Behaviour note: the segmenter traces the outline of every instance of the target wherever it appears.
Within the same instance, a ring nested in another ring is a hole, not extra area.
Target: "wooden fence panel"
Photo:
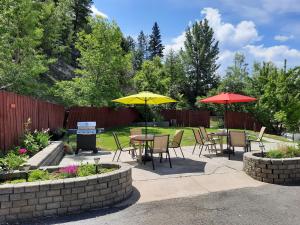
[[[77,129],[77,122],[84,121],[96,121],[97,128],[109,128],[113,127],[129,125],[130,124],[139,118],[139,113],[135,110],[131,108],[119,108],[117,109],[105,107],[100,108],[94,107],[73,107],[69,109],[69,114],[67,124],[67,128],[72,129]]]
[[[209,127],[210,125],[210,113],[209,111],[195,110],[163,110],[162,109],[161,114],[163,116],[164,120],[170,121],[174,119],[175,119],[178,125],[195,127],[198,126],[202,126]]]
[[[227,112],[227,115],[225,115],[225,121],[227,121],[228,128],[237,129],[245,129],[250,130],[259,131],[262,125],[250,114],[249,113],[237,112]]]
[[[31,121],[31,130],[39,129],[38,130],[49,128],[58,128],[63,127],[64,115],[64,107],[59,105],[34,99],[30,97],[8,92],[0,91],[0,151],[6,151],[14,145],[18,145],[21,137],[24,132],[24,124],[30,117]]]

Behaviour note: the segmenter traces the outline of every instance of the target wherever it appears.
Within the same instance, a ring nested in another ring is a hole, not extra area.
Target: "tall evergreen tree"
[[[91,13],[91,9],[90,9],[93,2],[93,0],[73,0],[74,2],[73,8],[74,10],[74,19],[73,23],[74,27],[74,30],[76,33],[80,31],[81,29],[85,29],[87,24],[88,24],[87,18]]]
[[[164,47],[161,40],[161,36],[159,27],[157,23],[158,22],[155,22],[152,29],[152,34],[150,35],[149,48],[150,55],[150,59],[152,59],[157,56],[159,57],[163,57],[163,53]]]
[[[196,100],[197,96],[205,96],[209,90],[216,87],[220,78],[215,74],[219,66],[216,61],[217,61],[219,52],[218,41],[215,41],[214,36],[214,31],[208,24],[207,18],[202,21],[196,22],[191,26],[187,28],[186,33],[186,39],[184,43],[185,47],[185,51],[181,52],[184,60],[187,77],[187,81],[186,94],[191,107],[194,107]]]
[[[143,62],[149,58],[148,49],[148,36],[143,33],[145,32],[141,31],[137,39],[137,44],[133,59],[133,66],[134,70],[140,70],[142,66]]]

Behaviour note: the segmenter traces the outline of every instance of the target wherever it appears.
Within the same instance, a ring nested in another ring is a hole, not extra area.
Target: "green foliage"
[[[184,43],[186,49],[182,53],[183,61],[184,59],[185,70],[187,78],[187,83],[185,93],[187,95],[188,101],[191,107],[194,107],[194,105],[198,96],[205,96],[208,91],[216,87],[220,78],[215,74],[219,66],[216,61],[217,61],[219,52],[218,42],[214,38],[214,32],[212,28],[208,25],[208,21],[205,19],[195,23],[186,30],[186,39]]]
[[[300,149],[299,147],[291,146],[281,146],[277,149],[271,150],[266,153],[266,157],[271,158],[288,158],[299,157],[300,155]]]
[[[77,176],[82,177],[91,175],[95,174],[96,168],[94,164],[82,164],[79,168],[78,166],[77,175]],[[100,167],[99,168],[100,170]]]
[[[51,175],[50,174],[47,170],[34,170],[30,172],[28,177],[28,181],[30,182],[39,181],[47,180],[51,179]]]
[[[26,157],[23,156],[13,152],[10,152],[2,158],[0,158],[0,171],[4,171],[11,170],[19,169],[20,165],[26,162]]]
[[[50,130],[41,130],[43,131],[38,131],[34,132],[34,138],[36,142],[40,149],[47,147],[49,144],[50,136],[48,132]]]
[[[163,57],[163,53],[164,47],[161,40],[161,36],[159,27],[157,23],[158,22],[155,22],[152,28],[152,34],[150,35],[149,46],[150,59],[152,59],[155,57]]]
[[[122,39],[122,33],[117,25],[101,18],[90,18],[91,33],[83,31],[78,34],[78,41],[75,45],[80,52],[79,64],[81,69],[75,70],[79,76],[69,81],[58,82],[55,87],[53,94],[61,98],[62,102],[69,106],[72,105],[82,105],[105,106],[113,105],[112,104],[111,100],[120,96],[122,92],[122,88],[128,81],[126,74],[131,68],[131,54],[126,54],[121,47]]]
[[[39,22],[40,9],[38,1],[26,0],[6,0],[1,2],[0,9],[0,79],[0,89],[4,88],[8,90],[23,94],[38,96],[43,96],[45,89],[40,89],[41,85],[41,75],[48,70],[46,58],[39,47],[43,36],[43,30]]]
[[[134,82],[136,87],[138,91],[150,91],[155,93],[166,94],[168,90],[168,88],[170,84],[170,79],[165,72],[164,67],[159,57],[156,57],[152,60],[146,60],[143,64],[141,70],[137,72],[134,78]]]

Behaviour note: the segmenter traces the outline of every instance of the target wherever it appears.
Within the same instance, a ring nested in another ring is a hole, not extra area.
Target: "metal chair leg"
[[[152,165],[153,169],[154,171],[155,169],[154,162],[153,153],[151,152]]]
[[[170,168],[172,168],[172,166],[169,152],[168,150],[167,153],[169,160]]]
[[[119,161],[120,156],[122,152],[120,149],[120,153],[118,157],[117,162]]]
[[[162,163],[162,158],[163,156],[162,155],[164,154],[160,153],[160,163]]]
[[[173,149],[175,153],[175,156],[178,157],[176,151],[174,147]]]
[[[194,154],[194,153],[197,143],[195,143],[192,154]]]
[[[181,146],[179,146],[181,152],[184,159],[185,159]]]
[[[202,145],[201,144],[200,154],[199,152],[199,157],[200,157],[204,146]]]
[[[114,161],[116,155],[118,151],[119,150],[116,150],[113,157],[112,161]]]

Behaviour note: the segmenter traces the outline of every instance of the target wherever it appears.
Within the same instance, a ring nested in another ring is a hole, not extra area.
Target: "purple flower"
[[[19,154],[24,155],[22,154],[26,154],[27,150],[28,149],[22,148],[18,150]]]
[[[78,166],[74,165],[72,165],[62,168],[60,168],[59,171],[61,173],[65,173],[71,175],[75,175],[77,172]]]

